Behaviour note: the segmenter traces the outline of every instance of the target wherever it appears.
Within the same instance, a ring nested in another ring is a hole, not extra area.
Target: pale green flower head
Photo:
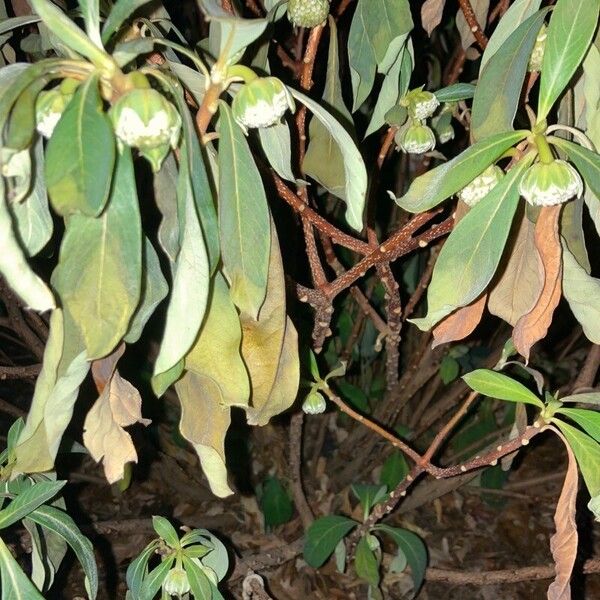
[[[294,102],[291,95],[283,83],[277,77],[265,77],[255,79],[241,87],[234,99],[232,105],[233,116],[240,126],[244,129],[269,127],[279,122],[287,110],[294,110]]]
[[[549,162],[538,162],[529,167],[522,178],[519,188],[519,192],[530,204],[538,206],[550,206],[563,203],[574,197],[580,197],[583,192],[583,183],[581,177],[575,168],[565,161],[560,159]]]
[[[417,88],[407,93],[402,99],[400,104],[407,107],[409,114],[413,119],[420,120],[424,120],[432,116],[435,111],[439,107],[440,103],[434,93]]]
[[[179,567],[175,567],[169,571],[163,585],[165,593],[166,593],[170,596],[176,595],[179,599],[190,591],[190,586],[187,574],[183,568]]]
[[[495,187],[504,176],[504,171],[496,165],[490,165],[478,176],[470,183],[458,193],[459,198],[466,204],[471,207],[475,206],[483,198]]]
[[[295,25],[300,27],[313,28],[321,24],[326,20],[329,13],[329,0],[289,0],[287,9],[288,19]]]
[[[532,72],[535,71],[541,71],[547,35],[547,28],[545,24],[543,24],[539,32],[528,64],[528,71]]]
[[[320,414],[324,412],[326,408],[326,403],[325,399],[322,394],[318,391],[311,391],[307,396],[304,401],[302,406],[302,410],[307,414]]]
[[[413,124],[397,133],[395,139],[397,146],[405,152],[412,154],[422,154],[435,148],[436,142],[434,132],[428,126],[418,123]]]

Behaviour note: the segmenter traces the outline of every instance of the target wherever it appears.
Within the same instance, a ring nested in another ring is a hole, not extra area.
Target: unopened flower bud
[[[163,585],[165,593],[171,596],[175,595],[180,598],[191,590],[187,574],[183,568],[179,567],[175,567],[169,571]]]
[[[433,114],[440,104],[439,100],[437,98],[433,93],[420,89],[414,89],[407,93],[401,100],[401,105],[406,106],[408,109],[409,114],[413,119],[422,120],[426,119],[433,115]]]
[[[288,19],[295,25],[300,27],[313,28],[321,24],[326,20],[329,13],[329,0],[289,0],[287,9]]]
[[[149,88],[137,88],[127,93],[117,100],[110,112],[118,139],[127,146],[138,148],[143,155],[148,156],[152,155],[152,150],[160,149],[156,158],[150,160],[155,171],[159,169],[165,155],[164,148],[176,147],[179,139],[181,127],[181,118],[173,104],[155,89]]]
[[[528,65],[528,71],[532,72],[535,71],[541,71],[547,35],[547,29],[546,25],[542,25],[537,37],[535,43]]]
[[[483,198],[496,186],[503,177],[504,173],[502,169],[496,165],[490,165],[478,176],[470,183],[458,193],[459,198],[466,204],[471,207],[475,206]]]
[[[36,102],[36,127],[38,132],[44,137],[48,139],[52,136],[54,130],[63,113],[73,96],[73,94],[63,94],[60,88],[53,88],[53,89],[41,92],[38,96]]]
[[[405,152],[413,154],[422,154],[435,148],[436,142],[434,133],[428,126],[417,123],[413,124],[397,133],[395,139],[397,146]]]
[[[234,99],[232,105],[233,116],[241,127],[245,129],[252,128],[263,128],[277,124],[288,109],[294,110],[294,102],[291,95],[283,83],[277,77],[265,77],[255,79],[241,87]]]
[[[438,130],[438,139],[440,144],[444,144],[453,139],[454,139],[455,135],[454,128],[450,125],[446,126]]]
[[[558,159],[549,162],[538,162],[529,167],[525,173],[520,183],[519,192],[530,204],[540,206],[550,206],[563,203],[574,197],[580,197],[583,192],[583,182],[577,170],[564,160]]]
[[[325,399],[322,394],[318,391],[313,391],[307,395],[303,403],[302,408],[303,412],[307,414],[319,414],[324,412],[326,408],[326,403]]]

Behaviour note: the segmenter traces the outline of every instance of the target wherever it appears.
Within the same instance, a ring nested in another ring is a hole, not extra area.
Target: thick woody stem
[[[483,32],[478,22],[472,6],[470,0],[459,0],[459,4],[466,21],[478,44],[483,51],[486,48],[488,43],[488,39]]]

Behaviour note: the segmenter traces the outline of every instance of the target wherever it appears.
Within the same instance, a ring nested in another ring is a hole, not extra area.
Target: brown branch
[[[555,565],[539,565],[529,567],[504,569],[502,570],[470,572],[466,571],[458,571],[434,568],[427,568],[425,576],[426,581],[436,581],[449,583],[455,585],[475,585],[480,586],[550,579],[556,576]],[[584,562],[582,570],[584,574],[600,573],[600,559],[591,559]]]
[[[293,498],[305,531],[310,526],[314,519],[313,513],[306,499],[303,488],[301,466],[302,468],[302,433],[304,417],[304,412],[299,412],[291,416],[289,436],[289,456]]]
[[[42,366],[41,364],[34,364],[36,365],[20,366],[0,366],[0,380],[11,379],[22,379],[35,378],[40,373]]]
[[[487,47],[488,41],[479,24],[471,4],[470,0],[458,0],[462,12],[469,27],[482,51]]]

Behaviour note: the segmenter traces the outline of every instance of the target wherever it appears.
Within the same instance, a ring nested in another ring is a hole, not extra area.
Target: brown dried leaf
[[[460,308],[445,318],[432,329],[434,340],[431,347],[433,348],[444,343],[461,340],[471,334],[479,323],[483,314],[487,299],[487,293],[485,293],[469,305]]]
[[[124,465],[129,462],[137,462],[137,454],[131,438],[124,428],[138,422],[147,425],[152,421],[141,417],[141,397],[137,389],[119,375],[118,371],[114,371],[109,381],[104,387],[98,399],[87,414],[84,424],[83,442],[96,462],[102,461],[106,477],[109,483],[114,483],[124,478]],[[98,366],[96,376],[98,372],[113,368],[116,362],[113,355],[96,363],[103,363]]]
[[[421,8],[421,16],[422,26],[429,36],[431,36],[432,31],[439,25],[441,21],[446,0],[426,0]]]
[[[99,394],[103,392],[104,388],[109,382],[115,372],[117,363],[124,353],[126,345],[123,343],[109,355],[101,359],[93,361],[92,364],[91,370],[94,381]]]
[[[549,587],[547,596],[548,600],[571,600],[570,580],[577,554],[578,536],[575,518],[576,508],[576,500],[578,489],[578,473],[576,459],[567,441],[557,429],[550,427],[564,442],[568,456],[568,466],[565,478],[554,516],[556,531],[550,541],[551,552],[555,562],[556,578]]]
[[[541,262],[540,266],[544,283],[541,293],[534,307],[519,319],[513,331],[513,341],[518,352],[527,359],[532,346],[546,335],[551,322],[554,311],[560,300],[562,291],[562,249],[559,237],[559,220],[561,205],[541,208],[535,230],[535,244],[540,256]]]
[[[543,283],[543,277],[540,268],[540,260],[538,252],[535,246],[534,235],[535,225],[523,214],[516,234],[506,251],[508,258],[500,275],[489,294],[488,309],[490,313],[495,315],[514,326],[521,317],[532,310],[540,294]]]

